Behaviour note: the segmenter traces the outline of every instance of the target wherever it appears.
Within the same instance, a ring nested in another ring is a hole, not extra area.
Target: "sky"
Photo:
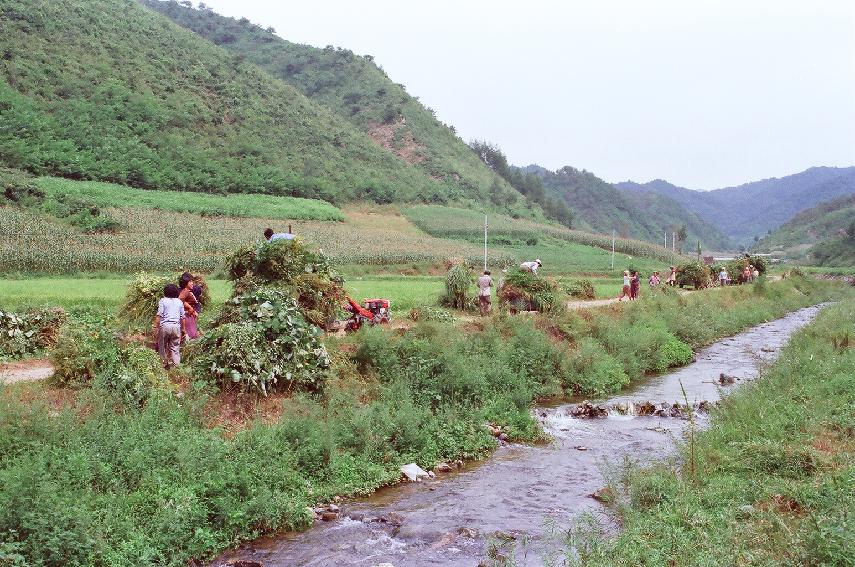
[[[310,2],[255,0],[205,0],[216,12],[273,27],[286,40],[322,47],[330,44],[373,56],[394,81],[402,84],[467,141],[479,138],[499,145],[514,165],[539,164],[552,170],[567,165],[591,171],[608,181],[665,179],[680,186],[705,190],[794,173],[813,166],[855,166],[855,3],[851,0],[790,1],[786,0],[596,0],[575,1],[433,0],[423,2],[314,0]]]

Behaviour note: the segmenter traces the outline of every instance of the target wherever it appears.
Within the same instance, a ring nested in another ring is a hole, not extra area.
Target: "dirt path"
[[[53,375],[54,369],[48,360],[40,359],[28,359],[2,364],[0,364],[0,383],[10,384],[25,381],[33,381],[45,379]]]

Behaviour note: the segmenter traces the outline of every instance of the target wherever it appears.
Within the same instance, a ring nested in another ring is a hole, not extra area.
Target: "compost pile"
[[[213,325],[192,348],[193,365],[196,370],[214,379],[223,387],[234,386],[266,394],[271,391],[296,388],[319,389],[330,364],[329,356],[321,340],[322,331],[335,317],[345,296],[341,279],[323,254],[310,252],[298,238],[241,248],[227,259],[229,278],[234,282],[233,296],[224,304]]]

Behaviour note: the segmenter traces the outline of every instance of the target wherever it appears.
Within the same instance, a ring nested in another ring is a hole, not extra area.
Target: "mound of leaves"
[[[193,365],[199,372],[210,377],[222,387],[237,387],[266,394],[272,391],[294,388],[312,390],[320,388],[330,364],[328,353],[321,341],[322,329],[335,318],[345,297],[342,279],[336,274],[323,254],[309,251],[299,239],[282,240],[241,248],[227,259],[228,276],[234,281],[233,297],[224,304],[211,330],[191,346]]]
[[[737,258],[726,263],[725,267],[734,282],[744,283],[743,276],[744,269],[748,266],[755,267],[761,276],[765,274],[768,268],[768,263],[764,257],[746,255],[743,257]]]
[[[563,311],[564,307],[562,296],[558,291],[558,285],[553,279],[537,276],[528,271],[518,270],[508,274],[498,291],[498,297],[501,303],[513,312],[522,311],[538,311],[546,313],[559,313]]]
[[[13,359],[35,354],[55,343],[59,329],[66,319],[66,313],[60,308],[30,310],[23,313],[0,311],[0,359]]]
[[[574,298],[584,300],[592,300],[596,299],[596,292],[593,283],[589,280],[584,279],[580,280],[573,280],[567,283],[565,287],[567,294]]]
[[[441,306],[459,309],[465,309],[469,306],[475,306],[474,299],[470,294],[473,288],[475,281],[475,273],[472,267],[465,262],[459,262],[452,265],[447,273],[445,281],[445,293],[439,297],[439,303]]]
[[[180,273],[172,277],[156,275],[140,272],[129,286],[118,314],[119,321],[124,329],[139,332],[147,332],[157,311],[158,303],[163,296],[164,286],[170,283],[179,284]],[[207,283],[202,275],[196,274],[190,274],[194,282],[200,285],[202,289],[201,297],[198,298],[203,308],[210,303],[210,294]]]
[[[691,286],[695,289],[707,288],[711,282],[711,276],[709,268],[703,263],[695,261],[678,266],[677,279],[677,285],[681,287]]]

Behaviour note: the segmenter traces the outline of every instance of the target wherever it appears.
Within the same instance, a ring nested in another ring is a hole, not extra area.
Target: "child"
[[[650,277],[649,280],[649,287],[652,288],[657,287],[660,283],[659,271],[654,271]]]
[[[153,330],[156,334],[158,351],[167,371],[171,366],[180,364],[180,344],[185,335],[185,311],[183,302],[178,298],[180,291],[176,284],[171,283],[164,286],[164,297],[159,300],[157,313],[154,319]]]

